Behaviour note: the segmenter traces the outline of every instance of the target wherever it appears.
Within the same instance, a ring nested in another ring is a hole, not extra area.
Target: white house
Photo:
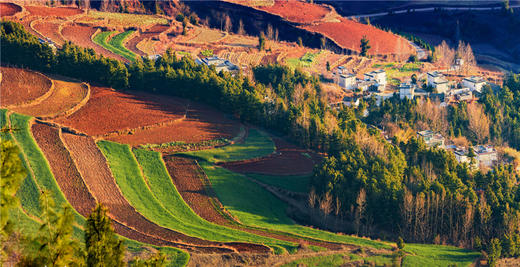
[[[483,78],[476,76],[473,76],[463,79],[462,84],[465,88],[466,87],[470,88],[471,91],[474,91],[481,92],[482,88],[486,83],[486,82]]]
[[[376,86],[376,81],[372,80],[357,80],[357,86],[356,84],[357,89],[358,89],[362,92],[368,91],[371,87]]]
[[[409,82],[403,82],[405,83],[401,83],[399,87],[399,91],[400,99],[408,98],[409,99],[413,99],[414,95],[415,86]]]
[[[344,74],[339,74],[338,77],[337,81],[338,85],[348,90],[352,90],[356,88],[356,77],[354,74],[346,73]]]
[[[372,71],[364,74],[364,80],[367,81],[375,81],[376,83],[377,88],[378,86],[379,91],[383,91],[386,86],[387,83],[386,78],[386,73],[383,69],[379,69],[379,70]]]
[[[495,150],[493,146],[485,145],[487,146],[481,145],[479,145],[474,148],[476,153],[477,157],[476,157],[480,164],[489,167],[493,165],[494,163],[498,161],[498,155],[496,149]]]
[[[349,107],[358,107],[360,103],[360,98],[355,96],[345,96],[342,101],[344,105],[348,106]]]
[[[204,64],[208,66],[215,66],[215,68],[217,72],[221,72],[222,70],[229,71],[238,71],[239,68],[228,60],[220,58],[216,56],[212,56],[214,57],[208,57],[201,60],[197,59],[196,63],[200,64]]]
[[[432,87],[433,88],[438,92],[436,93],[445,93],[449,90],[448,84],[449,86],[448,81],[444,76],[442,73],[435,71],[431,72],[427,72],[427,85]]]
[[[437,145],[441,147],[445,146],[444,145],[445,139],[441,134],[433,132],[434,131],[428,130],[424,130],[426,131],[421,131],[417,133],[418,137],[421,137],[429,147],[432,147]]]
[[[394,92],[382,93],[381,92],[379,93],[374,94],[376,99],[376,105],[379,106],[380,106],[383,101],[387,99],[392,98],[394,96]]]

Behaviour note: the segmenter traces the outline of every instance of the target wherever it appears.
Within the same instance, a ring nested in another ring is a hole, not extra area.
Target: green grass
[[[147,218],[161,226],[181,232],[188,235],[208,240],[225,242],[234,241],[240,241],[258,243],[274,246],[282,246],[289,250],[295,250],[296,244],[263,237],[217,225],[208,222],[197,216],[186,204],[174,186],[161,158],[157,152],[139,150],[135,152],[140,165],[132,153],[129,146],[106,141],[101,141],[97,144],[106,157],[118,185],[125,197],[133,207]],[[140,166],[146,178],[146,183],[141,173]]]
[[[297,175],[281,175],[277,176],[260,174],[247,174],[247,176],[266,184],[285,189],[291,191],[304,193],[308,192],[308,188],[310,181],[310,175],[301,176]]]
[[[450,265],[463,266],[470,266],[480,255],[480,253],[468,250],[450,246],[419,244],[406,244],[404,250],[404,251],[412,255],[406,255],[403,260],[403,266],[446,266]]]
[[[132,30],[117,34],[114,36],[107,42],[109,36],[115,32],[109,31],[101,32],[97,34],[93,37],[93,41],[98,44],[102,46],[108,50],[125,58],[131,61],[134,61],[136,57],[136,54],[124,47],[123,43],[125,39],[135,31]]]
[[[275,150],[275,146],[271,138],[265,133],[255,129],[251,129],[244,143],[239,143],[223,147],[207,150],[179,153],[181,155],[185,155],[202,159],[206,161],[214,163],[234,161],[251,159],[266,156],[274,152]]]
[[[309,52],[305,53],[305,55],[300,58],[289,58],[286,60],[286,64],[291,67],[294,68],[304,67],[308,68],[312,67],[315,62],[317,58],[321,53],[321,51],[317,53],[311,53]]]
[[[201,162],[201,166],[206,173],[212,184],[220,200],[229,212],[239,219],[243,224],[290,233],[296,235],[321,240],[366,246],[377,248],[389,248],[391,247],[383,243],[351,236],[347,235],[340,235],[325,231],[314,229],[296,224],[292,219],[287,216],[285,212],[287,205],[276,197],[242,175],[230,171],[223,168],[211,165],[205,162]]]
[[[389,265],[392,263],[392,256],[387,254],[385,255],[379,255],[375,256],[363,257],[353,254],[333,254],[329,255],[310,257],[302,258],[283,265],[283,267],[290,267],[305,266],[309,267],[313,266],[320,267],[335,267],[344,266],[344,264],[355,261],[362,261],[365,263],[370,263],[376,266],[380,266]]]

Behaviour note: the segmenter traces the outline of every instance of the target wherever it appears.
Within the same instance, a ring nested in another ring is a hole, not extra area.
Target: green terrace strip
[[[233,242],[238,241],[265,244],[276,250],[283,247],[289,251],[295,251],[297,245],[291,243],[259,236],[210,223],[197,216],[186,204],[174,186],[163,162],[158,153],[154,152],[139,151],[135,152],[141,164],[140,166],[129,147],[130,146],[106,141],[99,141],[97,145],[106,157],[116,181],[124,196],[135,209],[147,218],[161,226],[192,236],[207,240],[223,242]],[[146,177],[146,182],[140,168]]]
[[[200,164],[210,180],[213,187],[222,203],[228,211],[246,225],[256,226],[268,229],[272,229],[293,234],[299,236],[307,237],[327,241],[379,248],[390,248],[390,246],[381,242],[345,235],[340,235],[325,231],[314,229],[296,224],[292,219],[287,216],[285,212],[287,204],[245,177],[245,176],[205,162],[201,162]]]
[[[307,193],[310,181],[311,175],[274,175],[256,174],[252,174],[247,174],[247,176],[256,180],[262,183],[277,187],[294,192]]]
[[[212,163],[235,161],[244,160],[262,157],[272,154],[275,150],[275,146],[271,138],[265,133],[255,129],[250,129],[247,137],[243,143],[238,143],[223,147],[213,149],[191,152],[178,153],[184,155],[199,158]]]
[[[15,129],[12,133],[13,136],[20,148],[22,152],[26,157],[28,161],[26,167],[28,172],[33,171],[36,183],[41,190],[46,190],[50,192],[54,198],[56,206],[58,210],[65,205],[71,207],[74,212],[77,224],[83,226],[85,222],[85,220],[68,202],[59,187],[51,171],[49,164],[31,134],[29,123],[32,117],[14,113],[10,115],[11,127]],[[36,197],[31,192],[31,198],[34,199],[34,197],[39,198],[39,193]]]
[[[282,267],[311,266],[335,267],[344,266],[350,262],[362,261],[364,263],[368,263],[367,267],[368,266],[390,266],[392,262],[392,255],[390,254],[371,256],[363,257],[359,255],[351,254],[334,254],[330,255],[318,256],[312,257],[308,257],[296,260],[286,264],[282,265]]]
[[[404,251],[408,253],[404,257],[403,262],[403,266],[469,266],[480,257],[480,253],[475,251],[449,246],[434,245],[426,244],[405,244]]]
[[[123,43],[125,39],[135,31],[132,30],[121,33],[114,36],[107,42],[108,37],[114,33],[114,31],[101,32],[97,34],[93,37],[93,41],[98,44],[102,46],[108,50],[125,58],[131,61],[134,61],[136,57],[136,54],[124,47]]]

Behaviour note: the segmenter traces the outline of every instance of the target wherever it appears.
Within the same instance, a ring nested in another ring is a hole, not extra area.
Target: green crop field
[[[363,257],[353,254],[334,254],[330,255],[318,256],[312,257],[308,257],[296,260],[281,266],[286,267],[291,267],[304,266],[311,267],[309,266],[324,267],[334,267],[345,266],[348,262],[361,261],[368,264],[366,266],[390,266],[392,262],[392,255],[389,254]]]
[[[406,244],[404,250],[409,254],[404,257],[403,262],[403,266],[469,266],[480,256],[479,252],[459,248],[450,246],[433,245],[423,244]]]
[[[243,143],[238,143],[231,145],[213,149],[192,152],[178,153],[181,155],[185,155],[202,159],[206,161],[214,163],[234,161],[251,159],[266,156],[274,152],[275,150],[275,146],[271,138],[265,133],[255,129],[250,129],[247,137]]]
[[[129,146],[101,140],[98,145],[106,157],[117,183],[123,194],[134,207],[147,218],[161,226],[181,232],[188,235],[208,240],[225,242],[240,241],[266,244],[275,248],[279,246],[284,247],[290,251],[296,249],[296,244],[267,238],[228,228],[210,223],[197,216],[184,202],[175,188],[158,153],[136,150],[137,157],[140,161],[140,165],[132,153]],[[142,168],[146,181],[141,173],[140,167]]]
[[[317,53],[306,52],[301,58],[289,58],[286,60],[286,64],[291,67],[294,68],[309,68],[313,66],[318,56],[322,54],[322,51],[321,51]]]
[[[308,188],[310,181],[311,176],[309,175],[302,176],[298,175],[273,175],[255,174],[251,173],[246,175],[260,182],[277,187],[296,192],[306,193],[308,192]]]
[[[256,226],[268,229],[272,229],[297,235],[321,240],[381,248],[389,248],[389,246],[383,243],[347,235],[338,235],[330,232],[314,229],[296,224],[292,219],[287,216],[285,212],[287,204],[283,202],[253,182],[249,180],[243,175],[235,173],[220,167],[214,166],[201,161],[201,166],[206,173],[211,182],[213,187],[219,198],[226,208],[230,212],[246,225]]]
[[[125,58],[133,62],[136,58],[136,54],[124,47],[123,43],[125,39],[135,31],[131,30],[127,31],[118,34],[114,36],[107,42],[109,36],[115,32],[112,31],[100,32],[93,37],[93,41],[98,44],[102,46],[108,50]]]

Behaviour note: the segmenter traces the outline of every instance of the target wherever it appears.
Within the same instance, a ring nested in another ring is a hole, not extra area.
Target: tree
[[[461,71],[462,71],[466,74],[474,67],[476,66],[476,62],[472,49],[470,45],[460,41],[456,52],[456,57],[462,60],[463,62],[462,66],[461,67]]]
[[[226,15],[224,21],[224,30],[227,32],[231,32],[232,28],[232,23],[230,18],[229,15]]]
[[[484,112],[482,106],[476,103],[472,103],[467,106],[467,110],[469,122],[468,128],[475,138],[479,143],[483,143],[485,139],[489,137],[489,129],[490,123],[488,118]]]
[[[107,209],[102,204],[98,204],[89,216],[86,222],[85,233],[85,239],[87,251],[87,266],[109,266],[120,267],[124,266],[123,258],[125,249],[122,241],[117,238],[111,225],[111,220],[107,215]]]
[[[326,63],[326,70],[329,71],[331,70],[330,62],[328,60]]]
[[[263,32],[261,32],[259,36],[259,40],[258,49],[261,50],[261,51],[265,49],[266,39],[265,41],[265,36]]]
[[[159,252],[146,259],[136,258],[131,262],[131,266],[136,267],[166,267],[168,264],[168,260],[167,260],[165,255],[164,255],[160,252]]]
[[[399,236],[397,241],[396,243],[397,247],[401,250],[404,249],[405,245],[405,243],[402,237]]]
[[[500,241],[498,238],[492,238],[488,247],[487,253],[488,255],[488,263],[491,267],[495,266],[497,261],[501,256],[502,249]]]
[[[297,42],[300,47],[303,47],[303,41],[301,37],[298,37]]]
[[[413,84],[417,84],[417,76],[414,72],[414,75],[413,73],[411,77],[411,81]]]
[[[239,21],[238,27],[237,34],[241,35],[245,35],[246,33],[245,29],[244,28],[244,24],[241,18]]]
[[[360,42],[360,46],[361,50],[360,55],[363,56],[367,56],[368,50],[372,47],[369,45],[369,41],[365,35],[364,35]]]
[[[19,148],[10,141],[1,140],[1,159],[0,200],[0,244],[2,251],[0,257],[0,266],[7,255],[3,255],[6,251],[6,241],[8,237],[12,232],[13,224],[9,219],[9,211],[17,206],[19,201],[16,194],[22,182],[26,175],[26,171],[19,156]]]
[[[274,40],[274,32],[273,28],[271,24],[268,24],[266,32],[266,35],[267,39],[272,40]]]
[[[320,40],[321,45],[321,49],[324,50],[326,49],[326,38],[324,37],[323,36]]]
[[[66,204],[58,214],[55,210],[55,205],[51,192],[43,191],[40,196],[40,204],[42,212],[41,216],[42,223],[35,237],[31,239],[26,247],[21,260],[21,266],[83,266],[84,253],[80,246],[79,242],[73,238],[73,226],[75,217],[72,208]]]
[[[455,59],[455,51],[443,40],[441,44],[435,47],[435,52],[434,57],[439,64],[440,64],[447,68],[450,68],[453,63]]]

